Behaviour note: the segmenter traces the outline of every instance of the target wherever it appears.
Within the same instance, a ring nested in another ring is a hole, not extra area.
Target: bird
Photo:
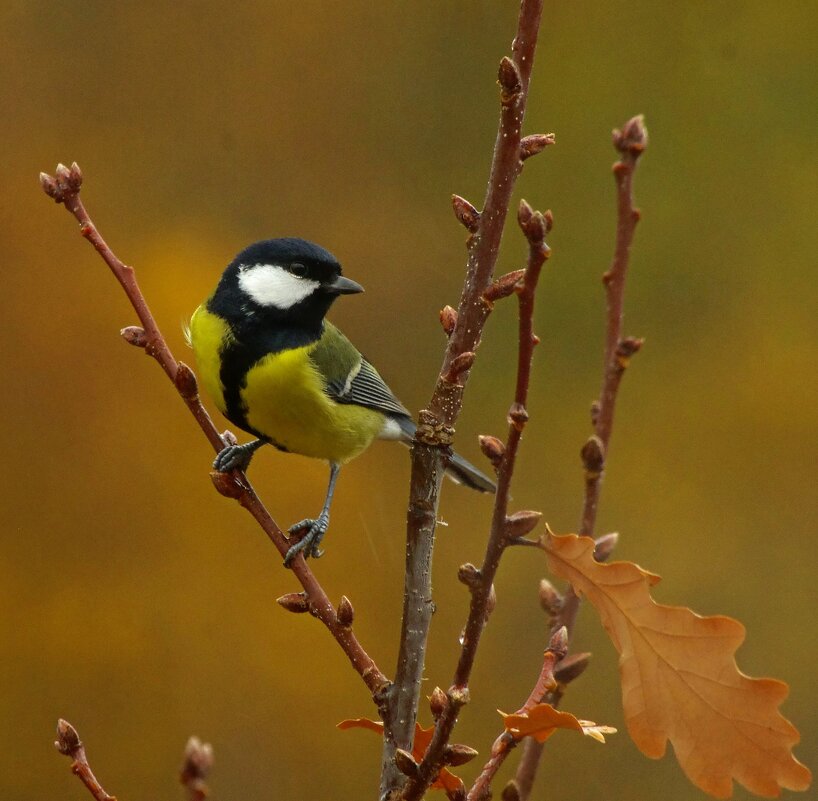
[[[218,453],[212,466],[218,471],[246,470],[255,452],[267,443],[280,450],[329,462],[329,482],[323,506],[317,517],[304,519],[289,528],[290,539],[303,535],[286,552],[284,563],[288,568],[299,553],[317,558],[324,552],[319,547],[328,528],[331,503],[340,469],[378,438],[410,444],[417,429],[411,415],[370,363],[336,326],[324,318],[338,296],[362,293],[364,287],[342,274],[342,266],[331,252],[302,238],[286,237],[259,241],[242,250],[227,266],[211,296],[194,311],[186,333],[194,354],[201,383],[219,410],[231,423],[256,438],[243,444],[229,444]],[[450,455],[446,473],[456,481],[481,492],[495,492],[495,485],[489,478],[457,454]]]

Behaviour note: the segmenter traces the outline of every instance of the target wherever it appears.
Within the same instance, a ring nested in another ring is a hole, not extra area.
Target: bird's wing
[[[343,334],[327,322],[325,333],[310,355],[312,359],[324,378],[326,393],[337,402],[358,405],[377,410],[389,415],[410,416],[409,412],[395,396],[372,365],[366,361]]]

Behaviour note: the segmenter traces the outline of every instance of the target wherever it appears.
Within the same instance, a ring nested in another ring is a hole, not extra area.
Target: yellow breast
[[[268,355],[249,370],[241,397],[247,410],[247,420],[251,426],[291,452],[342,463],[352,459],[368,447],[384,426],[385,417],[381,412],[350,404],[339,404],[326,395],[321,377],[308,355],[311,346]]]

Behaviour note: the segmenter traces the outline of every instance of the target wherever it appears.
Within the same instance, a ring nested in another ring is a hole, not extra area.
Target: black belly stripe
[[[241,397],[241,392],[246,386],[248,372],[263,358],[271,354],[309,345],[320,337],[321,331],[316,332],[294,329],[285,329],[272,330],[243,332],[222,346],[220,378],[224,389],[225,415],[234,425],[258,437],[271,437],[256,430],[247,422],[247,409]],[[272,444],[282,450],[286,449],[271,440]]]

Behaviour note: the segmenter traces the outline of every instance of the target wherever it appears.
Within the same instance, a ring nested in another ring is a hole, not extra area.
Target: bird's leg
[[[290,547],[285,556],[284,562],[285,568],[289,566],[298,553],[303,552],[305,558],[313,557],[318,558],[324,553],[319,546],[327,530],[329,521],[329,512],[333,496],[335,485],[340,469],[340,464],[331,461],[329,483],[325,500],[321,513],[317,519],[305,519],[290,527],[288,531],[291,535],[300,531],[305,531],[304,536],[296,543]]]
[[[246,470],[256,450],[268,442],[264,437],[244,444],[229,445],[221,450],[217,455],[213,463],[213,468],[219,472],[229,472],[235,469]]]

